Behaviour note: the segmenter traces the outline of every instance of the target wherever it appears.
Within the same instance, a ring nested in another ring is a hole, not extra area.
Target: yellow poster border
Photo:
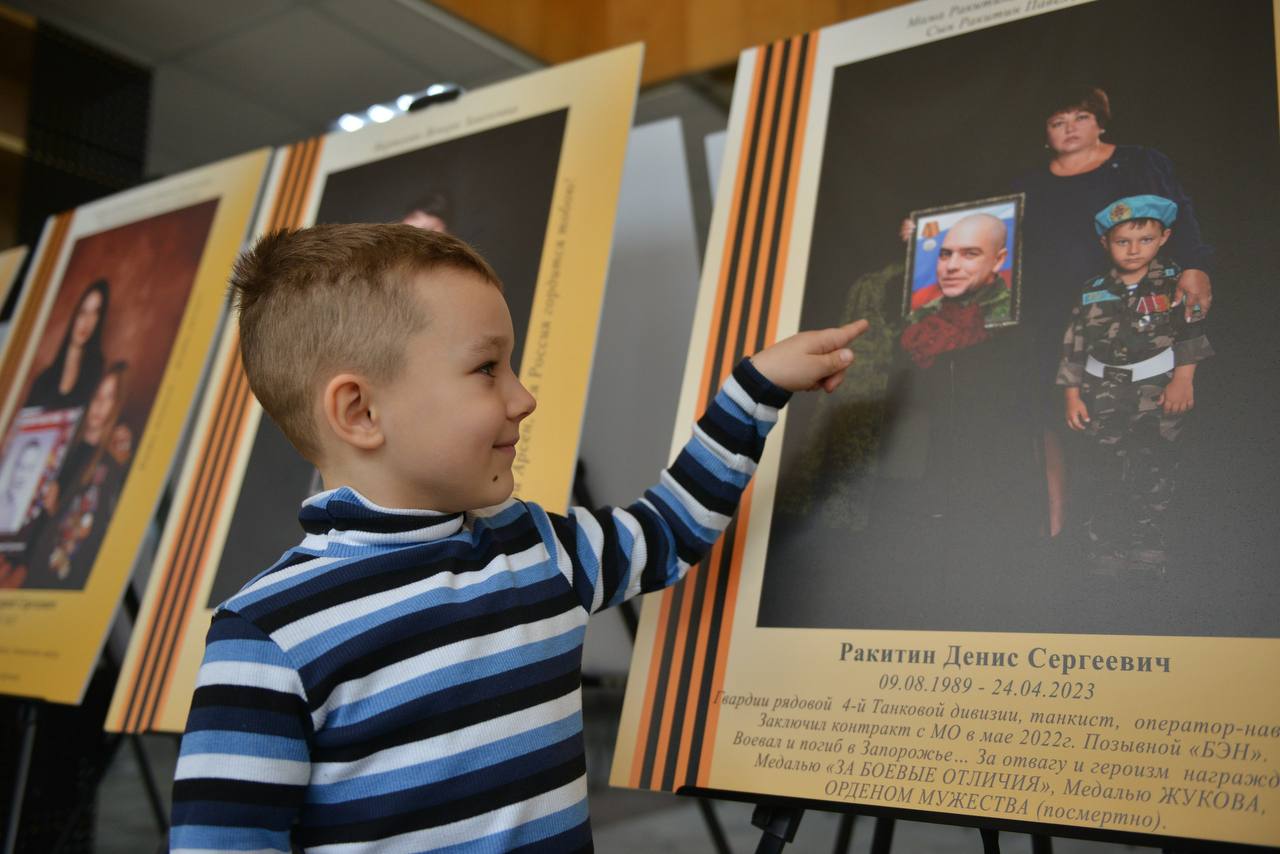
[[[264,149],[168,178],[82,207],[51,219],[32,265],[31,290],[19,310],[31,329],[6,352],[5,363],[18,360],[13,376],[21,376],[28,368],[41,328],[58,290],[51,283],[58,281],[78,237],[214,199],[219,201],[177,334],[177,343],[167,363],[132,466],[84,589],[78,591],[6,590],[0,596],[7,618],[0,626],[0,669],[5,677],[0,689],[6,694],[69,704],[79,703],[92,673],[160,497],[223,312],[226,278],[252,216],[269,153]],[[18,389],[10,385],[6,410],[11,413]]]

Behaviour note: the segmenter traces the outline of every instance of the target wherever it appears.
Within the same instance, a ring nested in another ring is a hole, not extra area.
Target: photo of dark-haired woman
[[[103,373],[104,359],[102,340],[110,301],[110,287],[107,279],[101,278],[91,283],[81,294],[53,361],[36,376],[23,406],[56,409],[79,407],[87,403]]]

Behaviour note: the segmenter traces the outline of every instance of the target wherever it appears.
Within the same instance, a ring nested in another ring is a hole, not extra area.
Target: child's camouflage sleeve
[[[175,852],[291,852],[290,830],[300,814],[312,768],[309,749],[311,721],[299,673],[281,649],[255,625],[232,611],[219,611],[213,618],[175,773],[170,851]]]
[[[560,550],[557,557],[562,572],[570,579],[584,607],[592,611],[615,605],[635,595],[667,587],[677,581],[704,556],[729,523],[758,464],[766,436],[777,420],[779,409],[790,399],[790,393],[772,384],[745,358],[734,370],[695,427],[694,434],[671,466],[662,473],[659,483],[626,508],[572,508],[568,516],[547,515]]]
[[[1077,305],[1072,308],[1072,315],[1064,336],[1062,348],[1062,356],[1056,378],[1057,386],[1077,387],[1082,384],[1087,353],[1083,325],[1082,307]]]

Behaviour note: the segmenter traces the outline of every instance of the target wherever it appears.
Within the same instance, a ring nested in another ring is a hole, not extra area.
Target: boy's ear
[[[341,373],[331,378],[324,387],[321,402],[325,422],[338,439],[361,450],[375,450],[386,441],[372,407],[371,385],[365,377],[351,373]]]
[[[1159,246],[1164,246],[1171,236],[1172,234],[1172,228],[1165,228],[1160,241]]]

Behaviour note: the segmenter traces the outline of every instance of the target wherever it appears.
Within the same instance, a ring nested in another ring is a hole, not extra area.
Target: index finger
[[[865,332],[869,327],[869,322],[865,319],[859,319],[843,326],[825,330],[823,336],[823,343],[828,350],[844,347]]]

